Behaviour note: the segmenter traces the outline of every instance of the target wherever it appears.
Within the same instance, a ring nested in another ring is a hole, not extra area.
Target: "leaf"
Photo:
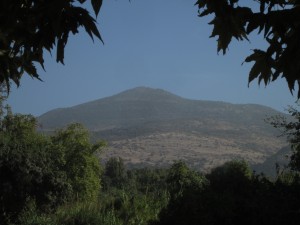
[[[204,10],[201,14],[199,11],[199,17],[203,17],[211,13],[207,10]]]
[[[271,26],[270,23],[267,22],[265,25],[264,37],[266,38],[267,37],[271,34],[270,30]]]
[[[247,20],[252,17],[253,17],[253,13],[251,9],[248,7],[237,7],[236,9],[235,7],[235,12],[237,17],[242,19],[243,20]]]
[[[265,10],[265,2],[266,1],[262,0],[260,2],[260,11],[262,14]]]
[[[97,27],[96,26],[95,22],[93,21],[89,21],[88,24],[89,28],[96,37],[98,37],[101,42],[104,43],[99,31]]]
[[[199,6],[198,7],[198,8],[202,8],[207,4],[206,1],[207,0],[199,0],[194,4]]]
[[[208,24],[210,25],[214,25],[213,30],[210,36],[208,37],[210,38],[214,37],[219,34],[219,33],[218,29],[219,31],[217,24],[216,26],[217,22],[217,18],[215,18],[209,23]]]
[[[233,36],[231,32],[228,32],[228,27],[225,25],[229,23],[224,22],[221,18],[215,17],[209,24],[214,26],[212,33],[210,36],[210,38],[217,36],[219,36],[219,37],[217,41],[218,42],[217,51],[218,53],[221,49],[223,52],[223,54],[226,54],[226,49],[227,49],[230,42],[231,42],[232,36]]]
[[[295,82],[295,80],[291,79],[287,77],[286,76],[286,80],[288,84],[289,89],[292,95],[293,95],[294,88]]]
[[[65,49],[64,43],[62,39],[60,39],[58,40],[57,49],[57,55],[56,59],[57,57],[56,61],[58,62],[62,62],[60,63],[64,64],[64,47]]]
[[[275,73],[274,71],[272,81],[274,81],[278,78],[281,73],[281,71],[279,70],[275,70]]]
[[[238,0],[230,0],[230,4],[232,5],[238,2]]]
[[[257,62],[256,62],[251,69],[249,73],[248,84],[249,85],[253,80],[259,76],[260,72],[260,64]]]
[[[264,28],[264,24],[262,23],[259,24],[259,29],[258,34],[260,34]]]
[[[83,12],[82,10],[82,24],[84,27],[86,31],[94,42],[93,34],[94,35],[99,38],[99,40],[103,43],[104,43],[99,31],[96,25],[96,22],[94,18],[90,16],[88,12],[84,10]]]
[[[98,16],[100,9],[102,5],[103,0],[91,0],[91,3],[94,11],[96,15],[96,18]]]
[[[257,61],[260,57],[262,57],[263,54],[265,54],[265,52],[261,50],[257,49],[254,49],[253,51],[254,53],[249,56],[245,59],[245,62]]]
[[[268,62],[262,62],[261,65],[261,74],[259,78],[259,85],[260,83],[260,82],[263,78],[265,86],[267,86],[271,79],[269,78],[272,76],[272,72],[271,69],[267,63]]]
[[[24,66],[24,70],[32,77],[38,78],[40,76],[38,76],[36,68],[32,62],[27,62]]]
[[[230,43],[232,38],[232,34],[228,33],[224,33],[224,34],[219,36],[221,37],[218,40],[218,53],[222,48],[223,54],[226,54],[226,49],[227,51],[228,46]]]
[[[249,84],[249,83],[258,77],[258,83],[260,84],[263,79],[264,82],[266,86],[270,81],[273,75],[272,68],[269,62],[271,60],[267,53],[261,50],[255,49],[253,54],[249,56],[245,59],[245,63],[246,62],[256,61],[250,71],[248,81],[248,86]]]
[[[251,19],[248,24],[246,30],[247,34],[249,34],[254,30],[258,28],[259,25],[260,27],[259,19],[258,21],[257,17],[255,17]]]

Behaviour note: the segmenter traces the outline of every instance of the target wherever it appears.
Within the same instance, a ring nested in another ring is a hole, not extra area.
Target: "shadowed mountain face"
[[[244,158],[254,163],[262,162],[268,156],[276,152],[287,143],[277,137],[278,133],[274,128],[264,122],[266,118],[280,113],[270,108],[264,106],[251,104],[239,105],[221,102],[189,100],[159,89],[139,87],[116,95],[68,108],[58,109],[48,112],[37,118],[43,127],[44,132],[65,126],[70,123],[78,122],[83,124],[91,131],[94,139],[106,139],[110,145],[109,149],[101,157],[122,156],[129,165],[136,166],[141,164],[151,166],[164,166],[175,160],[182,159],[186,161],[192,166],[206,170],[221,163],[234,158]]]
[[[70,123],[77,122],[82,123],[91,130],[104,130],[108,128],[117,128],[130,126],[153,120],[162,120],[172,118],[183,117],[186,110],[183,104],[186,104],[186,100],[182,98],[162,90],[158,90],[147,88],[134,88],[136,89],[129,90],[113,96],[90,102],[69,108],[61,109],[57,109],[44,114],[39,117],[39,121],[48,129],[51,129],[64,126]]]

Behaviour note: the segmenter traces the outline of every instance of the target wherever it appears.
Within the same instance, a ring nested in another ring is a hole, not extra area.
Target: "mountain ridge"
[[[258,107],[265,111],[265,114],[270,114],[272,111],[274,115],[275,110],[269,107],[255,104],[235,104],[218,101],[194,100],[184,98],[163,90],[143,87],[137,87],[111,96],[73,106],[71,107],[54,109],[39,116],[38,119],[45,127],[59,128],[73,122],[79,122],[84,124],[92,130],[95,123],[86,121],[83,117],[91,118],[94,116],[103,121],[111,119],[115,120],[124,117],[130,119],[138,120],[142,118],[146,118],[146,120],[157,119],[164,119],[186,117],[199,117],[205,113],[209,113],[213,110],[220,110],[219,115],[224,112],[224,109],[235,109],[240,111],[247,110],[251,110],[255,111]],[[62,119],[64,116],[63,121],[57,121],[57,123],[49,118],[50,116]],[[51,120],[51,125],[47,124],[47,120]],[[126,116],[126,114],[132,113]]]

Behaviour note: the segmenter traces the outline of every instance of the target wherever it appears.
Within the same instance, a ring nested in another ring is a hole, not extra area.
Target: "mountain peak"
[[[183,99],[182,97],[178,96],[167,91],[161,89],[157,89],[148,87],[145,87],[141,86],[143,87],[138,87],[124,91],[111,97],[111,99],[115,100],[116,101],[122,101],[126,100],[133,101],[141,100],[146,101],[179,101]]]
[[[263,123],[263,116],[277,114],[274,110],[261,106],[261,107],[250,105],[236,105],[220,102],[193,100],[186,99],[161,89],[157,89],[146,87],[137,87],[112,96],[96,100],[68,108],[50,111],[42,115],[38,118],[45,128],[49,130],[65,126],[70,123],[77,122],[82,123],[92,130],[102,130],[115,127],[132,127],[137,125],[141,126],[145,123],[151,123],[158,121],[181,120],[181,119],[190,120],[198,119],[201,120],[220,120],[238,124],[242,123],[244,124]]]

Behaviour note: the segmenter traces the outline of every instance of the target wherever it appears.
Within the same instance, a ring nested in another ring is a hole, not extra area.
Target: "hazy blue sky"
[[[164,89],[183,97],[202,100],[214,100],[235,103],[254,103],[266,105],[281,111],[289,105],[293,104],[297,100],[289,92],[285,80],[280,79],[265,88],[264,85],[258,86],[255,80],[249,87],[247,82],[250,65],[241,65],[246,56],[250,54],[250,49],[265,46],[261,38],[253,36],[250,43],[233,41],[229,48],[229,52],[224,56],[216,53],[216,39],[208,39],[212,29],[208,24],[209,18],[197,18],[197,8],[194,4],[196,0],[132,0],[129,4],[128,0],[105,0],[98,19],[99,28],[105,43],[103,46],[97,39],[94,44],[85,32],[71,37],[66,48],[65,59],[65,66],[55,63],[55,54],[46,56],[46,72],[39,69],[40,74],[44,82],[33,80],[27,76],[23,77],[19,88],[13,88],[9,97],[9,103],[12,107],[14,112],[29,113],[37,116],[52,109],[62,107],[68,107],[85,102],[109,96],[125,90],[139,86],[144,86]]]

